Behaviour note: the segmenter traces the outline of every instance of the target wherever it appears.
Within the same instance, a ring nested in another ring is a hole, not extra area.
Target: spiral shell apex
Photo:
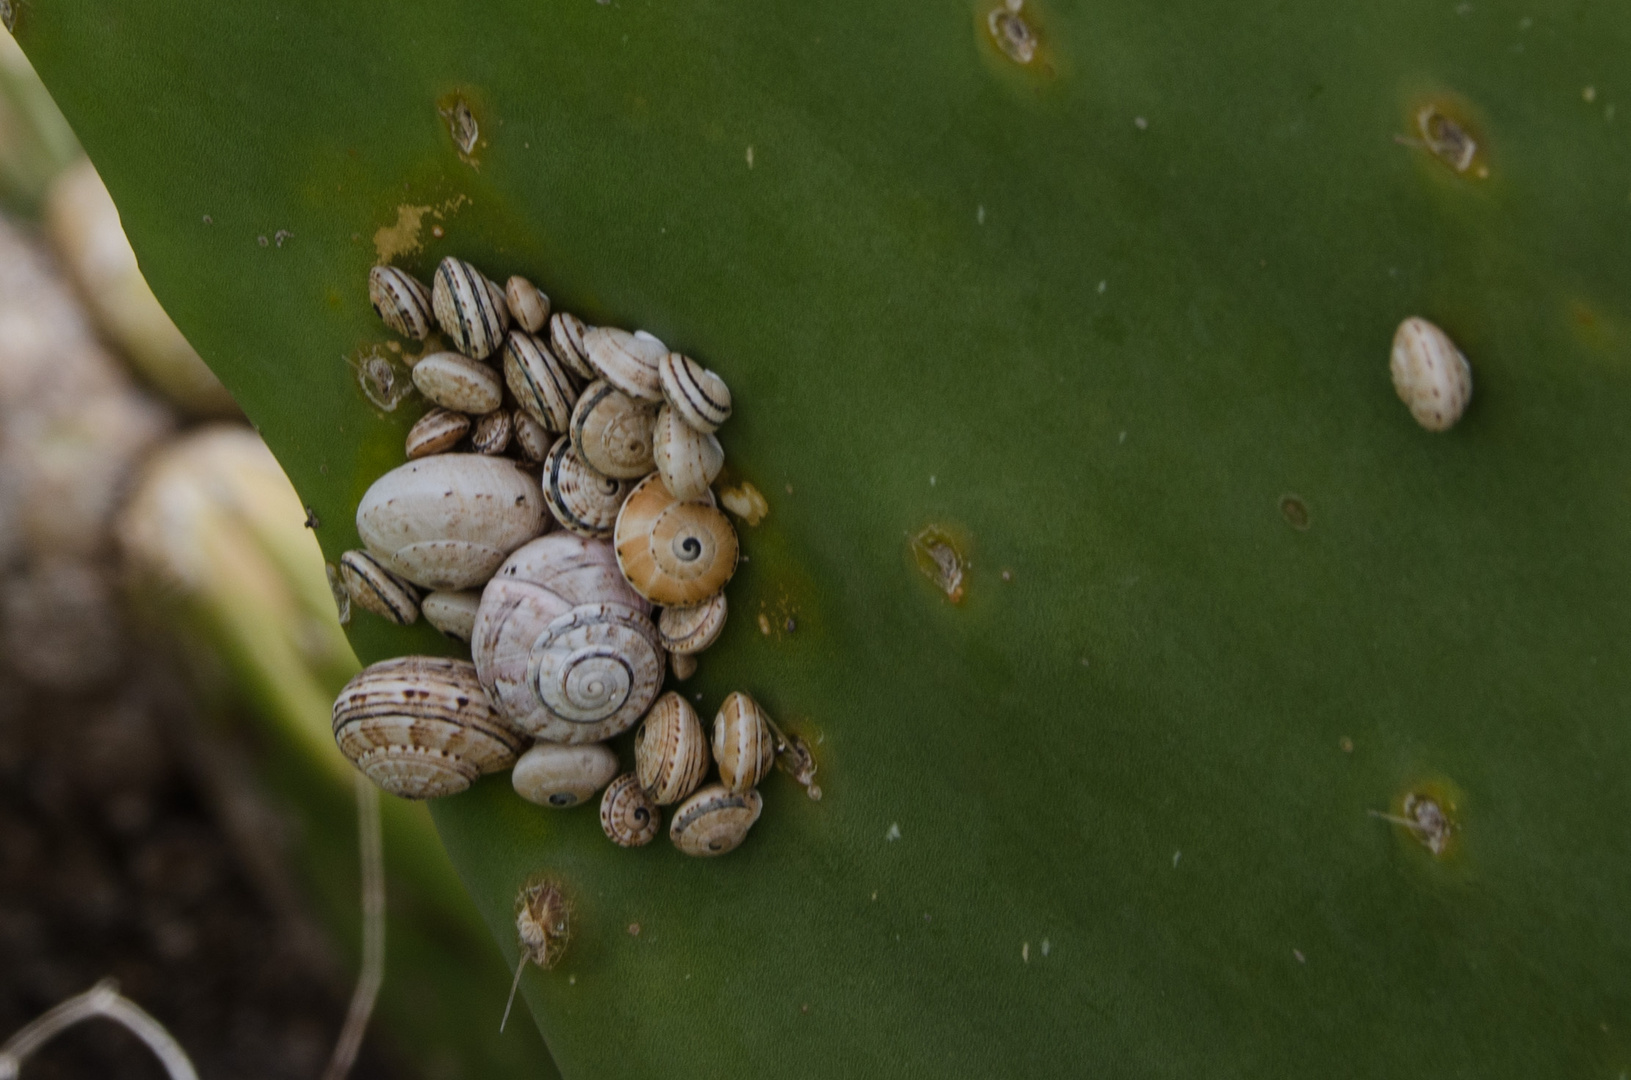
[[[660,812],[644,791],[634,773],[625,773],[614,779],[603,794],[600,810],[600,819],[604,833],[621,847],[644,846],[656,837],[660,824]]]
[[[380,265],[371,269],[369,277],[369,293],[371,306],[391,330],[410,339],[423,340],[428,336],[433,319],[431,292],[421,282],[396,267]]]
[[[653,435],[657,411],[636,401],[604,381],[598,381],[586,387],[573,409],[568,429],[574,448],[585,463],[601,474],[616,479],[634,479],[647,475],[653,469]]]
[[[759,818],[762,808],[762,799],[757,791],[733,792],[718,783],[700,789],[676,810],[670,828],[670,837],[675,846],[684,854],[701,857],[722,856],[740,846],[752,826]]]
[[[565,528],[581,536],[603,538],[612,534],[618,512],[632,485],[626,481],[609,478],[588,467],[574,450],[568,437],[563,436],[552,446],[543,463],[542,481],[545,500],[556,520]]]
[[[655,474],[640,483],[623,503],[614,532],[618,563],[629,583],[643,596],[657,604],[681,606],[697,604],[720,592],[735,572],[740,552],[735,531],[721,512],[706,503],[677,501]]]
[[[509,323],[509,312],[502,291],[471,264],[449,256],[439,264],[433,278],[432,305],[438,322],[461,353],[478,360],[487,357],[501,345]]]
[[[636,733],[635,740],[636,773],[647,793],[657,805],[669,805],[685,797],[701,783],[709,768],[708,738],[691,705],[677,693],[669,692],[658,699]]]

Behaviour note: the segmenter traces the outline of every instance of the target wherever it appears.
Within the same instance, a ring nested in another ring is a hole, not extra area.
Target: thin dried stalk
[[[0,1080],[16,1080],[22,1064],[31,1054],[64,1030],[87,1019],[104,1017],[120,1024],[139,1038],[161,1062],[171,1080],[197,1080],[197,1074],[185,1051],[160,1023],[130,1000],[121,996],[114,980],[105,978],[87,991],[63,1002],[26,1025],[0,1048]]]
[[[323,1080],[344,1080],[355,1062],[384,977],[385,955],[385,882],[379,796],[374,785],[359,773],[355,778],[358,815],[362,889],[363,937],[362,964],[345,1022]]]

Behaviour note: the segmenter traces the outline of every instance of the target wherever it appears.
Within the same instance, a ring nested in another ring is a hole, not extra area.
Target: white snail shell
[[[1431,432],[1447,431],[1462,415],[1472,395],[1472,375],[1469,363],[1445,332],[1434,324],[1420,317],[1410,317],[1401,322],[1394,337],[1390,361],[1390,370],[1395,390],[1420,425]]]
[[[572,412],[568,429],[574,448],[585,463],[601,474],[616,479],[634,479],[647,475],[653,469],[653,433],[657,412],[649,406],[636,401],[604,381],[596,381],[585,388]]]
[[[503,387],[498,375],[491,367],[456,352],[438,352],[420,359],[412,368],[412,380],[423,396],[435,404],[454,411],[475,415],[491,412],[501,406]]]
[[[721,592],[708,600],[696,605],[664,607],[657,621],[659,636],[665,648],[673,655],[693,655],[703,651],[712,645],[722,631],[727,618],[727,602],[725,594]]]
[[[503,367],[505,379],[520,406],[548,430],[554,432],[566,432],[578,394],[574,378],[545,345],[530,334],[512,330],[504,342]]]
[[[425,595],[420,604],[420,609],[427,622],[446,636],[467,642],[471,640],[474,623],[480,600],[480,592],[473,590],[438,590]]]
[[[706,857],[726,854],[739,846],[762,811],[762,799],[757,791],[734,792],[719,784],[711,784],[696,792],[676,810],[670,826],[670,837],[676,848],[688,855]]]
[[[549,327],[550,346],[557,358],[580,379],[587,381],[594,380],[597,376],[584,351],[583,338],[587,328],[583,322],[574,315],[566,312],[557,312],[551,317]]]
[[[675,498],[688,501],[702,499],[723,466],[724,454],[719,442],[713,434],[698,431],[682,420],[677,412],[665,404],[659,411],[653,436],[653,458],[656,469],[664,484]]]
[[[348,595],[352,602],[395,624],[405,626],[414,623],[420,615],[419,592],[413,585],[392,573],[373,556],[362,550],[351,550],[342,554],[339,565],[341,577]]]
[[[471,444],[474,451],[480,454],[491,456],[501,455],[508,448],[513,432],[512,413],[508,410],[502,408],[477,417],[471,433]]]
[[[511,315],[520,326],[529,333],[536,333],[546,325],[550,314],[549,297],[525,278],[517,275],[509,278],[506,284],[505,295]]]
[[[709,433],[716,431],[731,414],[732,402],[730,391],[722,378],[690,358],[677,353],[667,353],[659,363],[659,377],[663,396],[684,422],[700,432]]]
[[[360,672],[341,690],[333,709],[333,731],[339,748],[367,777],[389,793],[422,800],[465,790],[477,776],[509,767],[526,740],[493,713],[469,662],[455,659],[410,656],[383,661]]]
[[[668,350],[648,335],[642,337],[614,327],[595,327],[584,332],[582,339],[584,351],[590,364],[600,377],[630,397],[643,402],[657,404],[663,397],[657,365]]]
[[[619,508],[633,485],[625,481],[608,478],[588,467],[574,450],[568,437],[562,436],[550,449],[544,460],[541,479],[545,500],[553,516],[565,528],[581,536],[603,538],[611,536]]]
[[[518,759],[511,774],[514,790],[524,799],[544,806],[564,808],[580,804],[605,787],[618,772],[618,759],[615,753],[601,743],[569,745],[539,741]]]
[[[363,496],[356,514],[358,533],[370,553],[401,577],[428,589],[461,589],[484,583],[509,553],[542,532],[548,521],[538,483],[509,460],[470,454],[439,454],[412,461],[380,477]]]
[[[707,736],[692,707],[681,695],[671,691],[659,697],[636,733],[634,744],[637,776],[653,802],[660,806],[673,804],[691,793],[706,775],[710,762]]]
[[[403,336],[416,340],[427,338],[432,325],[432,305],[431,292],[421,282],[396,267],[379,265],[372,268],[369,277],[369,296],[373,308],[390,329]]]
[[[552,437],[545,427],[524,410],[517,410],[514,415],[514,440],[523,458],[531,462],[541,462],[552,444]]]
[[[656,473],[643,480],[628,496],[618,516],[614,534],[618,563],[628,581],[638,593],[657,604],[680,606],[698,604],[721,591],[735,571],[740,551],[734,529],[719,510],[704,502],[685,502],[674,499]]]
[[[432,304],[438,323],[460,352],[475,359],[484,359],[500,346],[509,324],[508,306],[502,291],[471,264],[449,256],[439,264],[433,277]]]
[[[645,793],[634,773],[625,773],[614,779],[606,789],[601,801],[600,818],[604,833],[621,847],[636,847],[649,843],[656,835],[660,826],[660,811]]]
[[[721,781],[728,790],[743,793],[755,787],[769,774],[775,763],[776,741],[762,708],[747,693],[733,692],[726,699],[715,718],[712,745]]]
[[[471,425],[470,418],[464,414],[438,406],[425,413],[411,428],[405,440],[406,455],[410,460],[451,450],[469,432]]]

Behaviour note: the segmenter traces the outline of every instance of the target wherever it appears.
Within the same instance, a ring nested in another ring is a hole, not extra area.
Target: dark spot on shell
[[[470,704],[470,699],[468,696],[460,695],[456,700],[457,704],[460,708],[464,708]]]
[[[572,805],[577,802],[576,796],[564,792],[551,795],[548,800],[552,806],[560,807],[564,807]]]

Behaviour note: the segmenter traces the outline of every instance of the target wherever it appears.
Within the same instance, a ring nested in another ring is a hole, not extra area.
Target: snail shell
[[[508,307],[502,291],[471,264],[449,256],[439,264],[433,277],[432,304],[438,322],[460,352],[479,361],[497,349],[502,342],[509,323]]]
[[[539,741],[518,759],[511,774],[514,790],[523,798],[540,805],[563,808],[576,805],[588,799],[607,785],[618,772],[618,756],[603,744],[568,745]]]
[[[721,782],[730,791],[744,792],[754,788],[773,769],[776,752],[776,740],[763,710],[749,695],[734,691],[726,699],[715,718],[712,744]]]
[[[531,462],[541,462],[547,453],[552,443],[551,435],[540,423],[524,410],[517,410],[514,415],[514,440],[523,458]]]
[[[502,384],[496,372],[489,366],[456,352],[438,352],[420,359],[411,370],[414,384],[425,397],[435,404],[454,411],[475,415],[485,414],[499,408],[502,402]]]
[[[578,394],[574,381],[567,370],[541,341],[527,333],[512,331],[506,338],[503,353],[503,367],[505,379],[520,406],[548,430],[554,432],[566,432]]]
[[[635,735],[636,774],[652,801],[660,806],[672,804],[685,797],[701,783],[709,768],[708,738],[691,705],[680,695],[672,691],[660,696]]]
[[[427,622],[445,635],[466,642],[471,640],[474,623],[480,600],[480,593],[474,590],[441,590],[428,593],[420,603],[420,609]]]
[[[536,333],[547,324],[550,314],[549,297],[524,277],[512,275],[506,283],[505,294],[512,317],[527,333]]]
[[[646,475],[653,470],[653,434],[656,418],[655,410],[634,400],[605,381],[597,381],[586,387],[572,412],[568,429],[574,448],[585,463],[601,474],[616,479],[635,479]]]
[[[432,325],[432,294],[421,282],[396,267],[379,265],[372,268],[369,277],[369,295],[372,306],[389,328],[398,334],[416,340],[424,340],[428,335]]]
[[[697,605],[664,607],[657,621],[659,636],[665,648],[673,655],[694,655],[710,647],[722,631],[727,615],[726,595],[722,592]]]
[[[557,358],[578,377],[586,381],[597,378],[584,350],[583,337],[586,331],[585,324],[575,316],[566,312],[556,312],[550,319],[550,345]]]
[[[1472,393],[1472,375],[1469,363],[1444,331],[1426,319],[1410,316],[1397,329],[1392,346],[1390,370],[1395,390],[1420,425],[1430,431],[1445,431],[1455,424],[1467,406]]]
[[[392,573],[373,556],[362,550],[349,550],[340,557],[340,573],[348,595],[353,602],[395,624],[405,626],[414,623],[420,615],[419,593],[412,584]]]
[[[653,458],[656,469],[671,494],[682,500],[697,500],[705,496],[724,463],[724,453],[714,434],[700,432],[683,421],[675,410],[666,404],[659,410],[653,437]]]
[[[367,549],[390,570],[416,584],[429,589],[464,589],[485,582],[508,554],[543,531],[548,521],[539,484],[509,460],[470,454],[440,454],[409,462],[378,478],[361,499],[356,518],[358,533]]]
[[[641,595],[657,604],[678,606],[695,605],[722,591],[737,566],[739,550],[736,533],[719,509],[702,502],[684,502],[674,499],[655,473],[637,485],[625,501],[613,532],[618,562],[627,580]]]
[[[718,783],[700,789],[676,810],[670,828],[670,837],[676,847],[687,855],[705,857],[726,854],[739,846],[762,811],[762,799],[757,791],[733,792]]]
[[[687,680],[697,672],[698,664],[695,655],[671,653],[669,658],[671,671],[676,681],[683,682]]]
[[[584,351],[589,362],[600,377],[630,397],[640,401],[655,404],[663,398],[657,365],[667,351],[660,342],[648,335],[641,337],[615,327],[595,327],[584,332],[582,339]]]
[[[723,379],[690,358],[677,353],[667,353],[659,363],[659,377],[663,396],[684,422],[699,432],[712,433],[730,417],[732,406],[731,394]]]
[[[438,406],[425,413],[413,426],[406,437],[405,446],[407,456],[410,460],[451,450],[468,432],[471,426],[470,418],[464,414]]]
[[[471,435],[472,447],[479,454],[494,456],[502,454],[509,445],[513,431],[512,413],[506,409],[499,409],[476,418]]]
[[[625,773],[613,780],[603,793],[600,809],[600,819],[604,833],[617,844],[625,848],[643,846],[655,838],[660,825],[660,812],[644,791],[634,773]]]
[[[342,752],[371,780],[389,793],[416,799],[433,798],[464,791],[477,776],[509,767],[526,740],[494,714],[468,660],[409,656],[384,661],[363,670],[342,689],[333,708],[333,733]]]
[[[632,486],[627,482],[606,477],[588,467],[577,454],[566,435],[555,441],[544,461],[541,480],[546,502],[556,520],[567,529],[581,536],[603,538],[611,536],[619,508]]]

